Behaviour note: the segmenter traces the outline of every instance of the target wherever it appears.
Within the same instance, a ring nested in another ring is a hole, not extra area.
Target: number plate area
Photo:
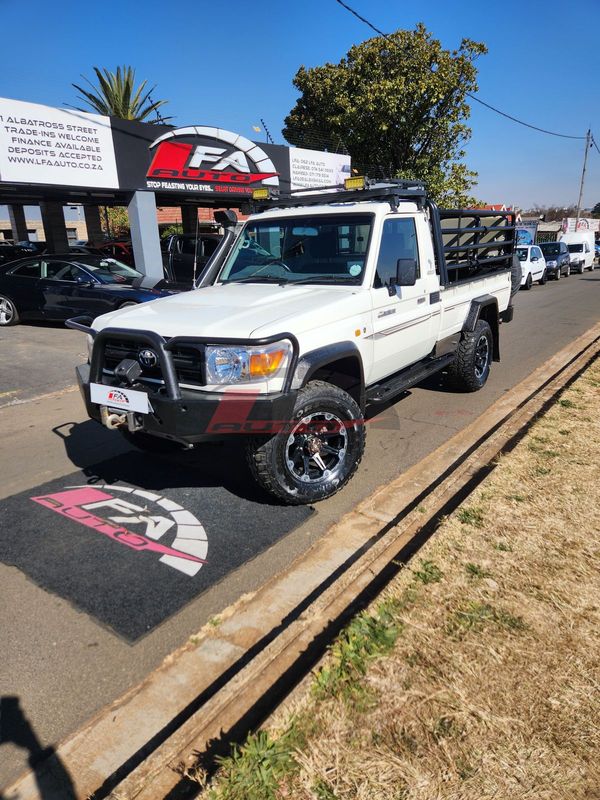
[[[113,409],[125,411],[131,411],[144,414],[148,414],[150,410],[148,395],[144,392],[123,388],[118,388],[95,383],[90,383],[90,396],[92,402]]]

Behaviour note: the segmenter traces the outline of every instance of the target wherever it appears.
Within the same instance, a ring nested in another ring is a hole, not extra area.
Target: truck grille
[[[143,342],[137,342],[111,338],[106,341],[105,347],[104,368],[112,372],[119,363],[126,358],[138,361],[142,369],[141,379],[164,381],[160,366],[149,368],[140,363],[138,357],[139,351],[148,346]],[[182,384],[203,385],[202,354],[200,350],[193,347],[178,346],[171,351],[178,382]]]

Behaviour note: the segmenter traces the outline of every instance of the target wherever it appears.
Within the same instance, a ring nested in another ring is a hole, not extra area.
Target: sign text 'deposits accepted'
[[[103,188],[119,188],[110,118],[104,116],[82,112],[66,110],[15,100],[0,98],[0,180],[6,182],[49,184]]]

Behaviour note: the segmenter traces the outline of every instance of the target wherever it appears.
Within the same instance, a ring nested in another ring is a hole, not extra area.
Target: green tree
[[[81,111],[89,111],[90,107],[96,112],[104,115],[117,117],[128,120],[156,122],[163,122],[173,118],[159,116],[158,109],[169,101],[151,99],[151,94],[156,87],[146,89],[147,81],[142,81],[136,88],[135,83],[135,70],[129,66],[117,67],[116,72],[112,72],[105,68],[101,70],[97,67],[93,68],[98,81],[98,87],[84,76],[82,76],[91,88],[91,92],[76,84],[71,84],[80,94],[79,99],[88,105],[87,109],[77,108]],[[152,120],[147,119],[152,113],[156,113],[156,119]]]
[[[102,228],[105,234],[110,238],[121,238],[130,236],[130,228],[128,214],[126,208],[121,206],[116,206],[112,207],[99,207]]]
[[[465,155],[463,147],[472,132],[465,122],[471,114],[465,93],[477,91],[475,59],[488,51],[484,44],[464,38],[458,50],[445,50],[420,23],[414,31],[400,30],[387,37],[376,37],[354,46],[339,63],[299,69],[293,81],[301,95],[285,120],[283,135],[290,144],[307,147],[317,147],[351,154],[354,168],[373,177],[395,177],[424,180],[431,195],[441,203],[466,204],[474,200],[468,196],[477,176],[462,161]]]

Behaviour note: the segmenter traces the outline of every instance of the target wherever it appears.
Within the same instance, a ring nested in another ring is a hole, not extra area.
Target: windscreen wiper
[[[302,278],[297,280],[291,279],[278,279],[281,286],[282,285],[292,285],[307,284],[311,283],[315,284],[324,283],[339,283],[339,285],[357,285],[357,281],[344,282],[340,281],[340,276],[334,275],[330,275],[328,276],[314,276]]]

